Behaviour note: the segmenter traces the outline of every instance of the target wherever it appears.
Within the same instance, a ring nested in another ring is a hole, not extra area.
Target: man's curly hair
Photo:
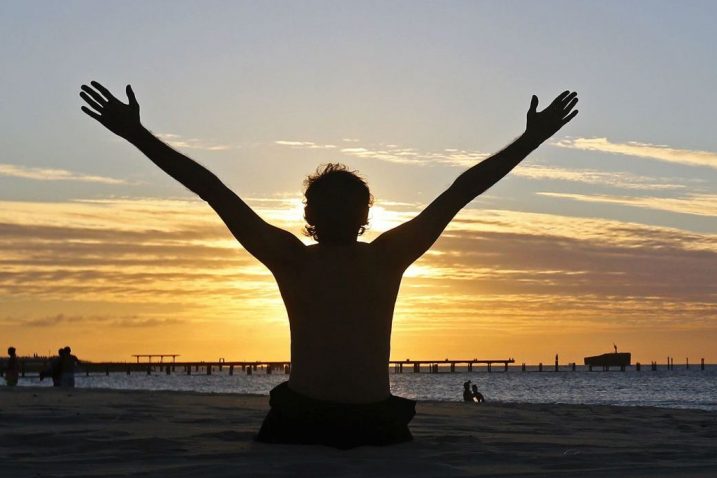
[[[304,217],[307,223],[305,227],[305,235],[313,237],[317,242],[332,243],[344,243],[354,241],[357,236],[364,233],[368,222],[368,211],[374,202],[366,181],[354,171],[348,169],[345,165],[338,163],[330,163],[318,167],[314,174],[308,176],[304,182],[305,190],[305,213]]]

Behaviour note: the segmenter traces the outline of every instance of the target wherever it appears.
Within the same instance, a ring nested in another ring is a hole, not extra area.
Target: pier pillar
[[[557,372],[559,371],[559,357],[557,353],[555,357],[554,371]]]
[[[468,364],[468,371],[471,372],[473,371],[473,364],[474,363],[470,362]]]
[[[623,365],[620,366],[620,371],[623,372],[625,372],[625,366]]]
[[[451,373],[455,373],[455,363],[452,362],[450,365],[450,369]]]
[[[686,356],[686,369],[689,369],[689,360]]]
[[[107,366],[105,372],[106,372],[106,376],[109,376],[109,366]]]
[[[234,373],[234,365],[230,365],[229,368],[229,374],[231,377]]]
[[[89,376],[89,369],[86,365],[85,368],[86,376]]]
[[[206,373],[207,375],[211,375],[212,373],[212,365],[210,364],[209,363],[206,367]]]
[[[171,370],[170,366],[166,365],[168,366],[165,366],[165,371],[166,375],[170,375],[171,374]]]
[[[706,369],[705,368],[704,358],[702,358],[701,361],[701,366],[700,364],[701,370],[702,370]]]
[[[403,364],[401,363],[398,364],[399,368],[399,373],[403,373]]]
[[[489,373],[492,372],[492,365],[493,364],[489,363],[487,365],[487,370]]]
[[[146,371],[147,375],[151,375],[152,369],[151,365],[150,365],[146,367],[148,368],[147,369]]]
[[[186,373],[187,375],[191,375],[191,365],[187,365],[186,368]]]
[[[591,365],[587,366],[589,367],[589,371],[592,372],[593,370],[593,366]]]
[[[287,375],[291,374],[290,373],[290,366],[289,364],[285,364],[284,367],[284,373]]]
[[[199,364],[195,365],[195,372],[199,372],[199,365],[197,365]]]
[[[505,362],[504,365],[504,372],[508,372],[508,362]]]
[[[640,362],[637,362],[636,365],[636,371],[640,372],[639,371],[641,370],[641,366]]]
[[[524,363],[522,363],[521,370],[523,372],[527,371],[526,370],[526,364]]]
[[[126,374],[129,376],[131,373],[131,368],[132,367],[128,366],[127,365]]]
[[[414,373],[420,373],[420,364],[418,363],[414,363],[413,370]]]
[[[258,368],[257,364],[253,364],[252,369],[254,370],[252,371],[257,371],[257,366]]]
[[[246,370],[246,374],[248,375],[252,375],[252,367],[247,367]]]
[[[266,374],[271,374],[272,372],[272,370],[273,366],[269,364],[268,364],[266,368]]]
[[[542,372],[543,370],[543,365],[541,361],[539,364],[539,370],[537,371]]]

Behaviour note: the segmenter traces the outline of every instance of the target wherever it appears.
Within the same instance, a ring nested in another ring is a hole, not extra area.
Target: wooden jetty
[[[289,374],[291,370],[291,361],[226,361],[222,358],[218,361],[176,361],[177,354],[132,354],[136,361],[124,362],[95,362],[83,361],[76,367],[77,373],[85,375],[103,373],[107,375],[111,373],[144,373],[150,375],[154,373],[174,374],[179,373],[188,375],[197,374],[211,375],[215,372],[222,372],[226,369],[230,376],[239,371],[248,375],[258,372],[262,372],[266,374],[279,373]],[[415,373],[427,372],[432,373],[439,373],[440,369],[446,369],[455,374],[457,366],[465,366],[468,371],[474,371],[475,366],[486,365],[488,373],[492,371],[494,365],[502,365],[502,370],[507,372],[509,364],[515,363],[514,359],[475,359],[413,360],[408,359],[403,361],[393,360],[388,363],[389,370],[393,369],[394,373],[403,373],[405,369]],[[22,376],[29,374],[34,375],[47,368],[52,357],[39,357],[31,359],[20,359]],[[163,357],[171,357],[172,361],[163,361]],[[152,361],[152,359],[161,356],[160,361]],[[145,357],[148,361],[139,361]]]

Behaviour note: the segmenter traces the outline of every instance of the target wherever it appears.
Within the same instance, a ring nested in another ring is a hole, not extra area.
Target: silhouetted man
[[[139,105],[130,86],[125,87],[129,104],[120,103],[103,85],[93,81],[90,86],[82,85],[80,96],[89,104],[81,109],[113,132],[133,144],[159,167],[206,201],[217,213],[243,247],[269,269],[277,281],[290,321],[292,366],[289,381],[271,391],[271,408],[258,435],[259,441],[289,443],[319,443],[345,448],[366,444],[378,445],[406,441],[412,438],[407,425],[414,414],[415,402],[390,395],[388,369],[393,311],[402,276],[407,267],[428,250],[452,219],[463,207],[506,175],[532,151],[555,133],[576,115],[577,95],[566,90],[543,111],[537,112],[538,98],[533,95],[528,113],[526,131],[505,149],[464,172],[454,183],[415,218],[382,234],[371,243],[357,242],[367,223],[372,197],[365,181],[342,165],[330,164],[307,179],[305,195],[306,233],[318,242],[307,247],[293,234],[268,224],[210,171],[164,144],[140,123]]]
[[[60,386],[63,387],[73,388],[75,385],[75,366],[80,363],[79,359],[71,353],[71,348],[67,345],[63,350],[60,361],[61,372],[60,375]]]

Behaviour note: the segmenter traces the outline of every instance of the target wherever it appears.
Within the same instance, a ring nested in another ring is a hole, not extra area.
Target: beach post
[[[455,362],[451,362],[450,367],[450,369],[451,373],[455,373]]]
[[[413,372],[416,373],[420,373],[420,363],[416,362],[413,367],[414,368]]]
[[[128,364],[126,371],[126,374],[129,376],[131,373],[131,368]]]
[[[686,369],[689,369],[689,359],[690,358],[686,357]]]
[[[169,365],[166,365],[165,367],[165,371],[166,375],[170,375],[171,373],[171,369]]]
[[[572,371],[575,372],[576,370],[576,364],[574,361],[572,364]]]
[[[490,374],[492,371],[492,364],[489,362],[488,362],[487,366],[487,370]]]
[[[701,370],[704,370],[705,369],[704,358],[702,358],[701,361]]]
[[[250,366],[246,368],[246,374],[248,375],[252,375],[252,367]]]
[[[106,371],[105,369],[106,373],[106,376],[109,376],[109,366],[106,366]]]
[[[638,371],[639,372],[641,368],[641,366],[640,362],[636,362],[636,371]]]
[[[555,359],[555,366],[554,371],[557,372],[559,371],[559,358],[558,354],[556,354]]]
[[[508,372],[508,362],[504,362],[504,372]]]
[[[539,370],[537,371],[542,372],[543,370],[543,365],[541,361],[539,364]]]
[[[521,370],[523,372],[527,371],[526,370],[526,364],[524,363],[522,363]]]
[[[151,375],[152,368],[150,364],[149,366],[148,364],[146,372],[148,374],[146,375]]]
[[[206,373],[207,375],[211,375],[212,373],[212,366],[211,364],[207,364],[206,369]]]
[[[403,373],[403,363],[399,363],[398,366],[399,368],[398,373]]]
[[[234,366],[233,364],[229,366],[229,374],[231,377],[234,373]]]
[[[186,368],[186,373],[187,375],[191,375],[191,365],[187,365]]]

